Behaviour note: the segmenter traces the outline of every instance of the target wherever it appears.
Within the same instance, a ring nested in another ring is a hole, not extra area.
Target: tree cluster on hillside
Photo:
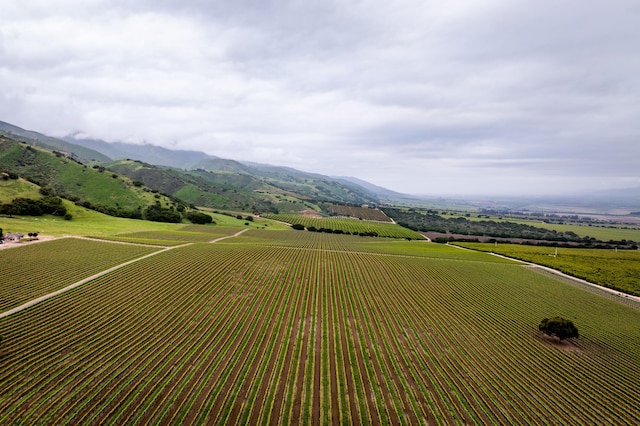
[[[387,208],[384,212],[402,226],[417,231],[478,236],[486,236],[502,238],[511,238],[565,242],[572,242],[590,244],[598,241],[591,237],[581,237],[571,231],[561,232],[529,225],[510,222],[498,222],[490,220],[471,221],[464,217],[446,218],[432,212],[423,213],[418,211]]]
[[[193,211],[185,214],[185,218],[195,224],[208,224],[213,223],[213,218],[209,215],[197,211]]]
[[[16,198],[10,203],[0,204],[0,214],[5,214],[11,216],[15,215],[36,216],[41,216],[44,214],[49,214],[63,217],[67,214],[67,210],[64,206],[61,198],[54,196],[46,196],[41,199],[20,198]]]
[[[176,210],[172,208],[164,208],[156,204],[157,205],[152,205],[145,209],[143,213],[143,218],[150,221],[162,222],[175,223],[180,223],[182,219],[181,213]]]
[[[299,230],[306,230],[310,232],[329,233],[351,235],[367,236],[372,237],[378,237],[379,235],[376,231],[358,232],[353,233],[339,229],[323,228],[317,228],[313,226],[306,228],[301,224],[291,224],[292,229]]]

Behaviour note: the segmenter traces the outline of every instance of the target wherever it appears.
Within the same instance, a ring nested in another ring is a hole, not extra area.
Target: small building
[[[24,236],[24,234],[20,233],[7,233],[9,234],[5,234],[4,237],[5,241],[20,241]]]

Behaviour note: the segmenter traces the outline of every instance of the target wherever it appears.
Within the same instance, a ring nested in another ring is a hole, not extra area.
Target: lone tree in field
[[[561,317],[544,318],[539,326],[539,331],[540,331],[550,336],[557,336],[561,341],[567,338],[579,337],[578,329],[575,326],[571,321]]]

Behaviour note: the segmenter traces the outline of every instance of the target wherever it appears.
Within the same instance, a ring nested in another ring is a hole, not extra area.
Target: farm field
[[[72,238],[63,238],[57,240],[3,250],[0,253],[0,313],[28,301],[52,292],[109,268],[156,251],[156,248],[117,244]]]
[[[214,244],[195,243],[165,251],[122,268],[57,297],[0,320],[3,342],[0,360],[0,424],[261,424],[292,423],[319,424],[637,424],[640,420],[639,398],[640,322],[638,310],[534,272],[516,262],[473,251],[419,241],[400,241],[295,231],[254,230]],[[581,338],[560,345],[541,336],[536,327],[542,318],[558,314],[568,317],[579,327]]]
[[[387,216],[384,212],[379,209],[375,208],[367,208],[350,206],[340,205],[333,205],[329,207],[329,211],[334,214],[340,216],[346,216],[356,218],[360,218],[364,220],[375,221],[388,222],[393,223],[392,219]]]
[[[634,225],[630,225],[612,224],[608,226],[593,226],[574,224],[564,224],[546,223],[541,220],[527,219],[520,219],[512,217],[501,218],[498,216],[491,216],[490,218],[482,217],[478,217],[478,213],[473,213],[468,216],[464,213],[459,213],[453,216],[439,215],[445,218],[456,217],[462,217],[470,221],[479,221],[490,220],[496,222],[507,222],[538,227],[561,232],[573,232],[581,237],[591,237],[601,241],[619,241],[623,240],[640,242],[640,228]]]
[[[563,232],[573,232],[582,237],[588,236],[603,241],[619,241],[624,240],[640,242],[640,229],[629,227],[617,227],[612,225],[611,227],[574,225],[564,224],[551,224],[533,221],[528,221],[508,220],[511,222],[525,224]]]
[[[314,227],[318,230],[322,228],[341,231],[345,233],[356,234],[374,232],[381,237],[419,239],[424,239],[424,237],[416,232],[393,223],[376,222],[363,220],[344,218],[315,218],[294,214],[264,214],[263,217],[274,220],[288,223],[292,225],[297,224],[303,225],[307,228]]]
[[[567,248],[561,247],[556,250],[559,255],[555,256],[555,248],[512,244],[470,243],[455,242],[455,245],[487,252],[493,252],[514,258],[550,267],[576,277],[581,278],[593,283],[634,295],[640,296],[640,251],[636,250],[592,249]]]
[[[112,236],[103,237],[104,239],[114,241],[165,246],[174,246],[187,243],[200,242],[207,242],[219,237],[230,235],[237,232],[238,228],[216,226],[210,225],[183,225],[173,230],[143,231],[119,234]]]
[[[13,232],[21,232],[25,235],[29,232],[37,232],[43,235],[54,236],[58,237],[68,235],[102,237],[111,238],[119,234],[130,234],[142,232],[155,232],[160,231],[172,233],[182,226],[188,227],[223,228],[251,228],[255,229],[264,227],[286,229],[286,226],[276,222],[260,219],[248,222],[244,219],[238,219],[224,214],[210,213],[217,225],[193,225],[189,223],[179,224],[156,222],[141,220],[114,217],[77,206],[65,200],[64,204],[73,216],[73,220],[66,220],[62,218],[50,215],[45,215],[37,217],[23,216],[16,216],[10,218],[0,214],[0,226],[4,233]]]

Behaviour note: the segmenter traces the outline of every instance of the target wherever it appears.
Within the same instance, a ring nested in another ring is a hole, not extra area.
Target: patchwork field
[[[492,252],[550,267],[576,277],[633,295],[640,296],[640,251],[632,250],[565,248],[542,247],[514,244],[466,243],[455,243],[459,246],[487,252]]]
[[[263,217],[270,219],[287,223],[293,225],[298,224],[308,228],[337,230],[344,233],[357,235],[363,233],[374,233],[378,236],[382,237],[416,239],[425,239],[422,235],[416,232],[393,223],[376,222],[351,218],[346,219],[342,218],[318,218],[310,217],[294,214],[264,214]]]
[[[296,231],[254,230],[213,244],[197,242],[162,252],[119,269],[71,291],[0,320],[3,342],[0,360],[0,424],[291,424],[637,424],[640,420],[640,370],[640,310],[533,272],[518,262],[438,244]],[[574,321],[580,330],[581,338],[560,344],[541,336],[536,327],[542,318],[560,314]],[[0,266],[12,250],[0,251]],[[19,257],[11,262],[28,264],[34,260]],[[11,293],[12,281],[5,281],[2,290]],[[97,247],[116,244],[89,241]]]

